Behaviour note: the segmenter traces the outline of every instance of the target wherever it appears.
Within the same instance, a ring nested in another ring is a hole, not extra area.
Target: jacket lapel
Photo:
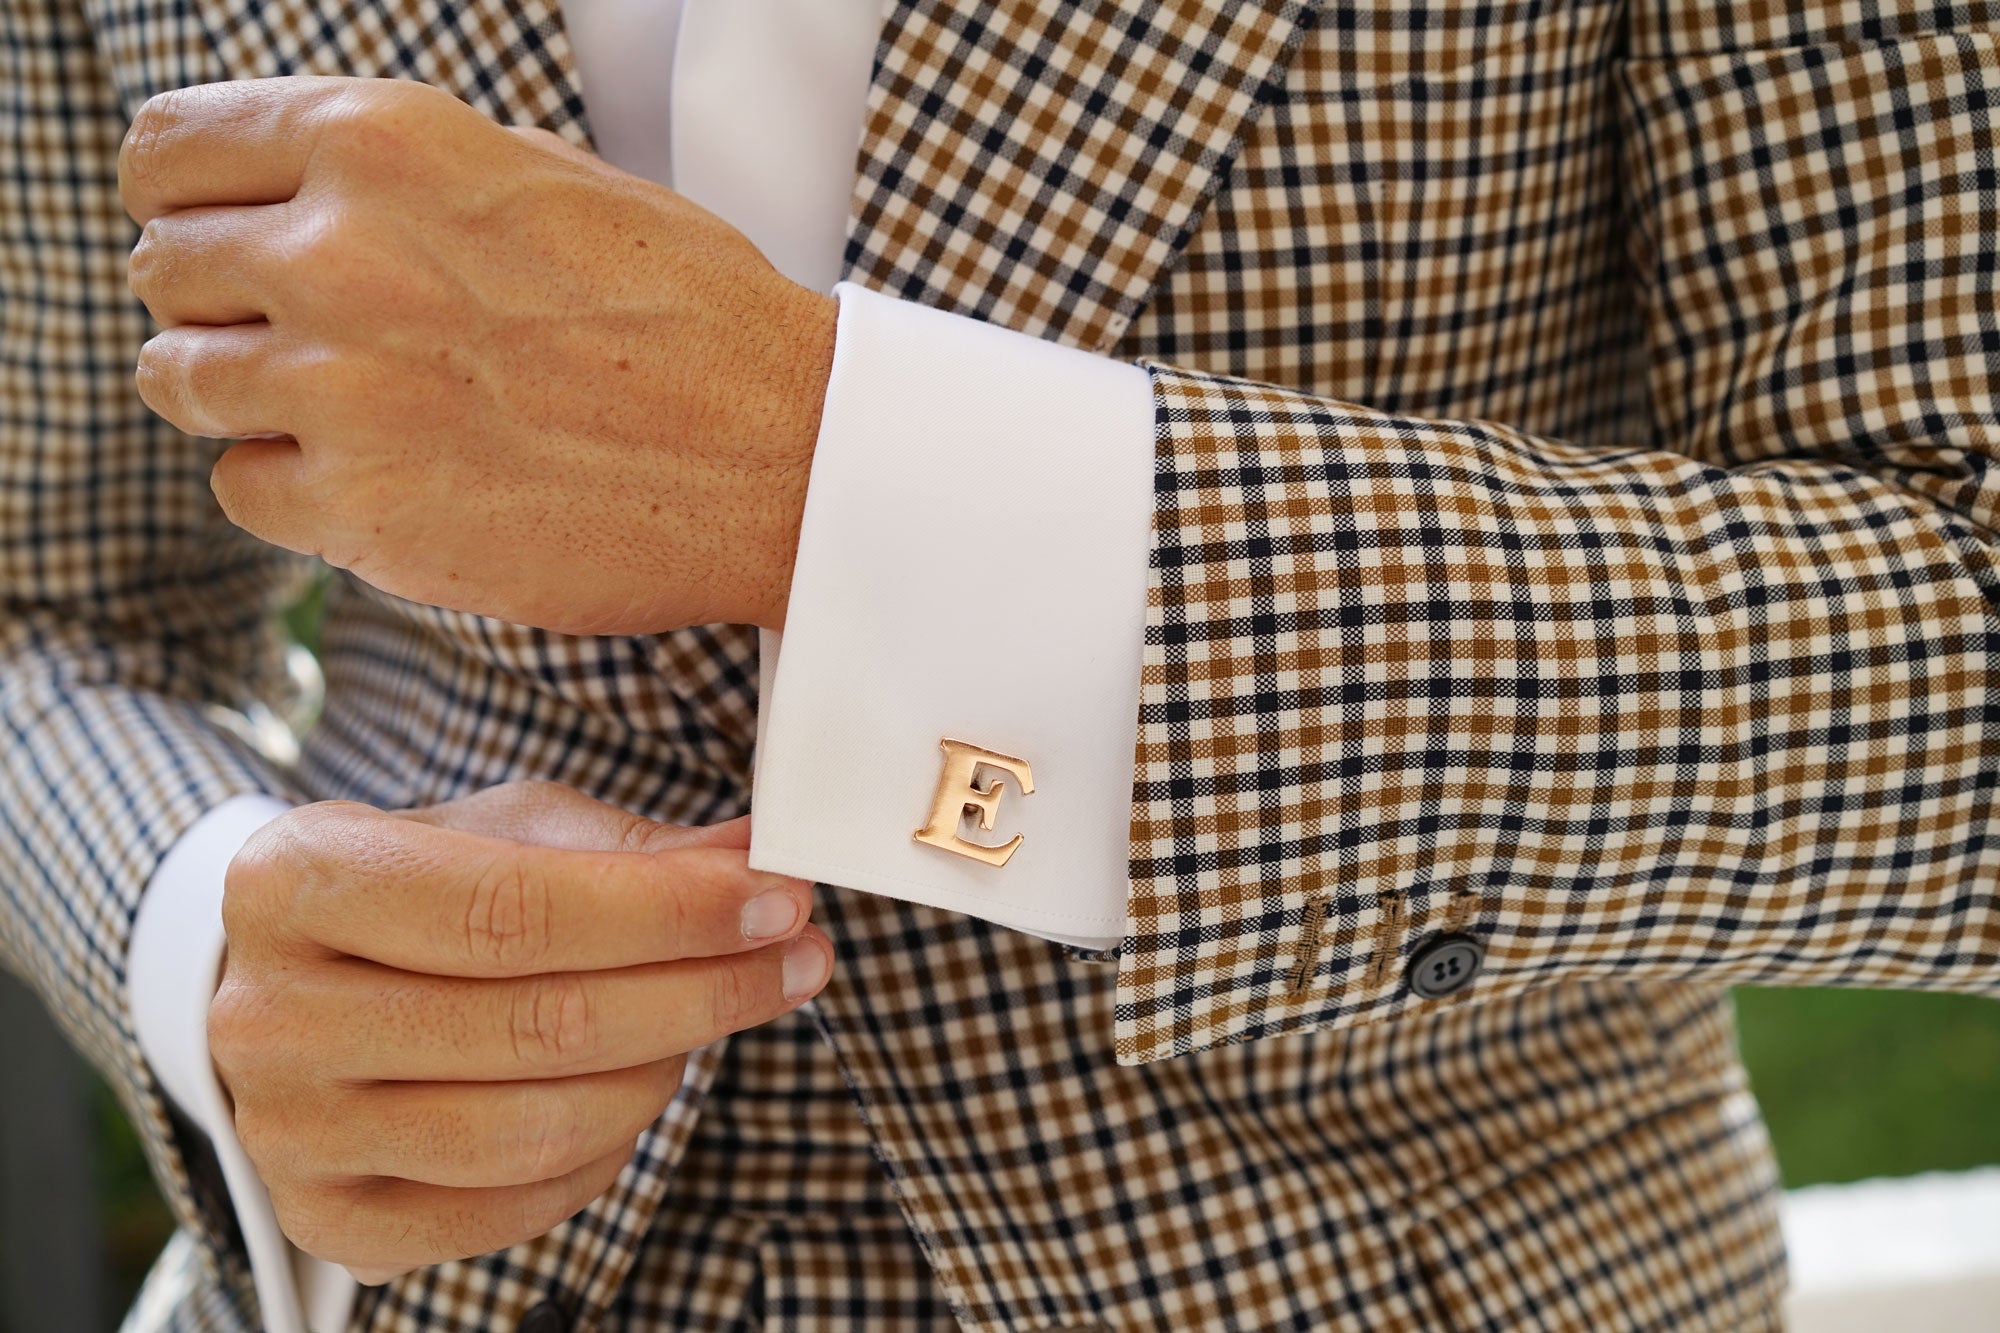
[[[1278,83],[1320,0],[888,0],[859,157],[846,260],[849,277],[882,290],[1086,348],[1102,349],[1115,342],[1198,221],[1254,114]],[[499,121],[540,124],[587,146],[589,131],[559,0],[483,0],[441,5],[420,0],[192,0],[212,47],[230,78],[317,73],[418,79],[445,88]]]
[[[851,277],[877,288],[1079,346],[1101,349],[1116,340],[1199,219],[1254,112],[1280,80],[1316,0],[889,0],[861,148],[846,262]],[[150,93],[204,79],[320,74],[416,79],[445,89],[503,123],[536,123],[587,146],[590,136],[558,0],[88,0],[123,93],[134,106]],[[586,1316],[601,1312],[621,1285],[697,1113],[719,1046],[692,1060],[685,1092],[646,1136],[619,1185],[541,1242],[499,1255],[423,1271],[377,1294],[363,1318],[374,1327],[420,1316],[454,1326],[453,1310],[481,1310],[483,1319],[535,1299],[542,1281],[563,1289]]]
[[[257,0],[192,0],[217,56],[232,79],[307,73],[414,79],[445,89],[502,123],[540,125],[586,145],[589,138],[573,59],[558,0]]]
[[[1255,111],[1277,86],[1319,0],[892,0],[870,95],[845,260],[850,278],[869,286],[1087,349],[1102,350],[1116,341],[1199,220]]]

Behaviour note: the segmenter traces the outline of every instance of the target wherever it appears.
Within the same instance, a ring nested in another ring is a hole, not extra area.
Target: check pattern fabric
[[[1487,943],[1482,1001],[1564,977],[2000,988],[2000,715],[1993,455],[2000,353],[1994,197],[1996,30],[1959,9],[1877,15],[1689,4],[1633,11],[1612,76],[1593,86],[1586,67],[1541,69],[1533,33],[1487,54],[1450,22],[1421,32],[1435,66],[1397,42],[1393,84],[1345,119],[1354,242],[1406,260],[1357,273],[1353,378],[1334,360],[1326,397],[1291,388],[1330,347],[1281,325],[1199,369],[1158,368],[1157,528],[1135,802],[1132,923],[1119,1016],[1120,1055],[1143,1060],[1306,1027],[1392,1020],[1427,1006],[1404,982],[1402,961],[1429,932],[1470,929]],[[1231,311],[1268,308],[1330,261],[1301,243],[1311,215],[1253,187],[1223,193],[1252,209],[1230,229]],[[1167,356],[1213,348],[1193,268],[1151,312]],[[1313,902],[1326,905],[1309,987],[1284,986]],[[1551,20],[1583,53],[1612,38],[1583,6]],[[1646,388],[1645,427],[1621,420],[1630,384]]]
[[[1739,980],[2000,990],[1995,601],[1995,7],[1564,0],[889,0],[857,169],[849,275],[897,295],[1151,365],[1157,390],[1158,518],[1135,765],[1130,935],[1113,956],[1088,956],[944,912],[823,888],[818,909],[840,963],[811,1012],[710,1047],[610,1192],[536,1243],[411,1275],[363,1301],[357,1330],[505,1330],[549,1300],[579,1329],[1738,1329],[1776,1326],[1783,1283],[1773,1167],[1734,1049],[1726,985]],[[417,805],[518,777],[560,780],[654,818],[706,823],[745,807],[754,727],[755,635],[726,625],[643,639],[569,639],[332,585],[325,624],[326,710],[294,766],[256,754],[231,718],[284,704],[274,613],[306,571],[228,528],[205,490],[211,452],[145,413],[129,378],[147,324],[127,289],[113,158],[128,117],[152,91],[217,79],[312,71],[426,79],[496,117],[589,141],[583,99],[554,0],[0,0],[0,946],[122,1095],[184,1226],[133,1315],[133,1329],[246,1330],[258,1322],[240,1251],[140,1059],[122,996],[128,923],[156,862],[198,815],[236,791]],[[1443,930],[1483,940],[1487,965],[1470,991],[1422,1001],[1403,979],[1413,946]]]

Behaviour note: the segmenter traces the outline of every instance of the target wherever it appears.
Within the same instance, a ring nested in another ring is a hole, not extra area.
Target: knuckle
[[[191,347],[184,350],[174,361],[183,387],[183,397],[192,407],[214,406],[235,386],[235,368],[227,358],[212,351]]]
[[[252,835],[231,861],[225,872],[222,910],[226,938],[235,939],[247,937],[263,919],[269,904],[289,890],[290,868],[281,842],[266,829]]]
[[[774,1010],[777,992],[765,969],[746,960],[732,962],[716,971],[711,998],[711,1015],[717,1032],[733,1032],[754,1024]]]
[[[544,811],[563,808],[571,803],[576,795],[574,790],[554,781],[542,779],[519,779],[496,785],[467,798],[468,804],[492,813],[501,828],[514,828],[520,821]]]
[[[374,829],[380,823],[380,811],[352,801],[322,801],[296,807],[269,825],[286,859],[298,868],[294,879],[330,880],[336,877],[338,869],[352,856],[359,855],[379,841]]]
[[[272,1206],[279,1229],[295,1248],[331,1264],[360,1265],[368,1261],[383,1220],[367,1183],[317,1177],[279,1178],[269,1182]]]
[[[178,411],[177,381],[174,375],[169,346],[161,335],[148,340],[142,347],[135,367],[134,382],[142,401],[157,414],[173,422]]]
[[[248,839],[226,872],[223,910],[226,934],[234,938],[235,931],[284,930],[310,935],[323,921],[323,913],[339,910],[335,902],[350,862],[367,855],[376,840],[371,827],[379,812],[358,803],[330,800],[296,807],[272,820]]]
[[[255,532],[257,527],[256,512],[247,486],[243,485],[238,468],[232,458],[233,450],[220,455],[211,471],[210,488],[225,518],[234,525],[247,531]]]
[[[659,847],[665,827],[659,823],[636,814],[621,811],[616,847],[619,851],[635,853],[650,853]]]
[[[334,1178],[362,1174],[379,1138],[373,1131],[380,1124],[369,1089],[322,1083],[313,1088],[311,1098],[299,1097],[289,1103],[294,1118],[284,1127],[290,1137],[295,1160],[305,1168]]]
[[[276,252],[276,263],[287,274],[286,295],[306,315],[347,316],[356,306],[371,306],[398,299],[412,281],[407,267],[393,260],[394,241],[380,236],[365,219],[357,219],[350,210],[328,206],[288,228]]]
[[[547,779],[534,778],[510,780],[487,790],[522,805],[545,803],[567,795],[573,790],[560,783]]]
[[[516,1243],[541,1236],[580,1210],[610,1182],[592,1179],[576,1180],[561,1178],[519,1190],[515,1194],[516,1216],[512,1230]]]
[[[329,1262],[339,1262],[351,1252],[351,1239],[341,1222],[346,1211],[333,1200],[331,1189],[305,1184],[288,1189],[273,1188],[273,1203],[280,1229],[298,1249]]]
[[[658,912],[666,931],[670,954],[680,954],[687,949],[694,924],[689,895],[684,886],[672,885],[657,895]]]
[[[341,155],[347,168],[366,167],[431,152],[434,136],[429,132],[441,93],[428,85],[410,80],[375,80],[351,88],[323,108],[320,124],[321,142]]]
[[[508,1016],[509,1035],[516,1060],[525,1065],[563,1067],[592,1049],[596,1043],[597,1021],[588,987],[583,978],[572,974],[554,974],[535,978],[515,988]]]
[[[202,408],[216,399],[226,381],[225,369],[215,357],[205,354],[177,330],[167,330],[149,340],[142,349],[134,377],[141,396],[149,407],[180,429],[196,434],[207,428],[207,417]]]
[[[267,1098],[247,1098],[238,1100],[235,1107],[234,1124],[238,1139],[246,1153],[265,1177],[286,1175],[285,1164],[294,1158],[301,1139],[285,1122],[285,1118]]]
[[[567,147],[567,142],[561,136],[546,128],[537,125],[523,124],[506,125],[509,131],[532,143],[548,148]]]
[[[137,185],[146,186],[157,178],[165,149],[183,119],[184,90],[170,90],[153,95],[140,108],[133,118],[121,148],[121,167],[127,180]]]
[[[395,1099],[377,1105],[354,1131],[356,1174],[403,1175],[410,1160],[463,1167],[483,1161],[490,1146],[480,1141],[479,1129],[461,1106],[451,1101]]]
[[[565,1173],[577,1166],[585,1147],[585,1125],[581,1109],[576,1099],[549,1088],[528,1084],[521,1089],[518,1122],[519,1137],[513,1146],[528,1180],[545,1180]]]
[[[281,230],[277,243],[278,262],[289,272],[318,288],[337,288],[352,266],[346,261],[350,238],[349,228],[325,209],[316,209]]]
[[[241,988],[231,987],[219,991],[209,1004],[207,1012],[206,1029],[212,1060],[226,1071],[234,1070],[243,1064],[242,1056],[251,1051],[250,1030],[239,995]]]
[[[337,256],[346,239],[346,231],[340,209],[330,205],[295,201],[286,211],[281,225],[274,228],[271,237],[272,250],[281,263],[297,269],[309,271],[323,267],[328,260]]]
[[[163,236],[159,218],[149,220],[142,226],[139,238],[135,244],[128,263],[128,285],[135,295],[150,306],[172,285],[173,256],[171,247]]]
[[[294,1026],[282,1012],[281,994],[257,981],[232,977],[218,990],[208,1005],[206,1024],[211,1056],[235,1094],[245,1103],[255,1104],[261,1092],[256,1073],[290,1048],[285,1036]]]
[[[462,907],[461,936],[466,958],[475,964],[501,971],[534,970],[549,953],[552,901],[546,885],[528,873],[517,860],[503,860],[473,881]]]
[[[370,135],[378,131],[383,122],[380,109],[383,101],[379,91],[365,86],[347,89],[342,95],[329,99],[318,108],[315,119],[319,148],[344,156],[351,150],[368,147]]]
[[[437,86],[414,78],[383,81],[375,87],[385,122],[412,132],[428,143],[435,140],[435,125],[438,117],[463,106],[458,99]]]
[[[240,876],[247,885],[290,895],[316,859],[316,849],[338,839],[348,822],[342,810],[328,808],[335,803],[315,803],[293,808],[273,820],[248,839],[231,867],[231,878]]]
[[[406,1230],[383,1205],[380,1193],[362,1186],[329,1180],[296,1182],[274,1193],[273,1201],[280,1229],[298,1249],[328,1262],[359,1267],[379,1263],[396,1268],[401,1257],[387,1252],[398,1247],[385,1243],[390,1235]]]
[[[283,825],[296,834],[311,841],[329,834],[338,835],[347,832],[357,814],[372,809],[354,802],[334,800],[315,802],[295,807],[275,822]]]

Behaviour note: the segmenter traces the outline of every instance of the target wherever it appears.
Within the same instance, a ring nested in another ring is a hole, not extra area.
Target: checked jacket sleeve
[[[125,989],[131,927],[142,893],[165,854],[203,814],[241,792],[294,796],[287,779],[231,734],[263,704],[280,702],[286,684],[274,609],[299,586],[296,558],[253,541],[225,523],[207,488],[215,447],[181,436],[145,409],[133,385],[133,367],[148,330],[145,311],[126,288],[126,258],[137,234],[117,200],[115,158],[127,116],[93,45],[81,6],[59,0],[5,0],[0,9],[0,319],[0,964],[24,977],[127,1108],[180,1221],[231,1262],[231,1212],[210,1171],[192,1170],[166,1099],[142,1056]]]
[[[1119,1058],[1130,1063],[1290,1030],[1357,1025],[1569,979],[1698,978],[1707,981],[2000,990],[2000,569],[2000,403],[2000,44],[1991,28],[1875,27],[1796,7],[1640,7],[1618,80],[1632,280],[1647,330],[1652,432],[1621,447],[1580,447],[1485,421],[1427,420],[1156,365],[1156,517],[1135,782],[1130,933],[1120,961]],[[1426,1001],[1405,980],[1411,953],[1441,931],[1482,941],[1485,966],[1468,990]]]

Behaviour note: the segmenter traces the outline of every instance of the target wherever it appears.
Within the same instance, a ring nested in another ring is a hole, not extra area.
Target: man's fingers
[[[460,115],[491,123],[461,101],[427,84],[406,80],[294,76],[207,84],[160,93],[143,105],[123,141],[118,161],[120,195],[128,213],[141,225],[162,214],[195,206],[275,204],[294,198],[320,170],[314,163],[321,152],[335,149],[346,167],[405,167],[429,148],[437,136],[440,116]]]
[[[681,959],[739,954],[797,932],[810,912],[810,884],[747,869],[747,852],[724,847],[694,846],[654,852],[562,848],[386,817],[348,821],[340,837],[313,838],[309,822],[293,821],[292,832],[311,845],[288,848],[280,837],[257,844],[257,859],[274,855],[305,872],[285,889],[292,928],[333,951],[415,973],[472,978],[526,977],[533,974],[614,969]]]
[[[283,223],[282,210],[230,206],[191,209],[156,217],[147,223],[130,259],[129,286],[162,325],[230,325],[266,320],[271,313],[272,295],[279,285],[272,281],[276,254],[274,230]]]
[[[700,959],[607,971],[558,973],[503,980],[424,977],[349,959],[298,976],[288,994],[288,1011],[301,1029],[330,1035],[315,1056],[328,1077],[352,1081],[493,1082],[561,1078],[654,1063],[780,1016],[820,989],[831,970],[831,946],[824,934],[809,926],[797,939],[731,958]],[[238,1010],[226,985],[210,1012],[211,1045],[229,1068],[253,1066],[270,1042],[260,1013]]]
[[[312,1210],[280,1207],[289,1238],[307,1253],[347,1267],[361,1282],[381,1283],[419,1267],[495,1251],[544,1235],[610,1188],[631,1157],[630,1143],[559,1178],[518,1186],[458,1190],[403,1180],[379,1179],[342,1187]]]
[[[266,323],[248,323],[214,327],[187,325],[166,329],[143,346],[134,375],[138,390],[147,406],[178,428],[192,435],[214,438],[288,434],[291,411],[286,390],[290,380],[282,338]]]
[[[340,103],[349,80],[312,77],[289,77],[205,84],[156,94],[141,107],[125,137],[118,159],[119,193],[128,213],[141,224],[172,210],[201,205],[250,205],[283,202],[297,193],[327,117]]]
[[[563,1176],[632,1142],[664,1109],[680,1085],[686,1061],[677,1057],[651,1064],[562,1079],[488,1083],[381,1083],[362,1089],[340,1116],[328,1122],[330,1171],[398,1178],[458,1189],[527,1184]]]

